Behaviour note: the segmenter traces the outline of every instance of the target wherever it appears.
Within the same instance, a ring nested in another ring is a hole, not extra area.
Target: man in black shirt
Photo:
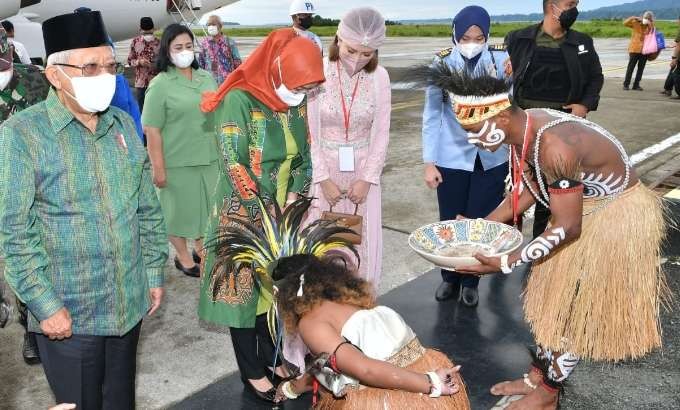
[[[513,95],[518,105],[523,109],[534,108],[550,108],[571,113],[585,118],[588,112],[597,109],[604,80],[601,64],[590,36],[571,29],[578,15],[578,0],[543,0],[544,19],[541,23],[508,33],[505,40],[511,63],[509,69],[513,71]],[[549,210],[537,203],[534,226],[534,237],[545,231],[550,214]]]
[[[677,95],[671,98],[680,99],[680,64],[678,64],[678,59],[680,56],[680,17],[678,17],[678,23],[679,29],[675,39],[675,46],[673,50],[670,66],[671,68],[664,85],[664,89],[661,93],[672,97],[672,91],[674,87]]]

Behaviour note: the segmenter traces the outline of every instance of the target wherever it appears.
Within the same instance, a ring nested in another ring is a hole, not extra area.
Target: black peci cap
[[[108,44],[108,36],[100,11],[79,11],[79,12],[57,16],[47,20],[43,24],[43,36],[47,56],[57,52],[68,50],[104,46]]]
[[[154,23],[151,17],[142,17],[140,20],[140,26],[141,30],[145,30],[146,31],[154,29]]]

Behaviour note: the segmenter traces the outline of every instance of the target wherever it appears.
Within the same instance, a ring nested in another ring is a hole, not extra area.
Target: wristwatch
[[[508,264],[509,255],[507,254],[506,254],[501,256],[501,269],[502,273],[507,274],[508,274],[512,273],[512,269]]]

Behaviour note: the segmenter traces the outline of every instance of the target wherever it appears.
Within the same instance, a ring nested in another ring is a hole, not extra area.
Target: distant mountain
[[[626,18],[632,15],[641,15],[644,11],[651,10],[655,15],[656,19],[663,20],[676,20],[680,14],[680,1],[676,0],[643,0],[634,2],[617,5],[598,8],[593,10],[581,11],[579,14],[579,20],[610,19],[621,19]],[[543,13],[535,13],[531,14],[514,14],[493,16],[492,21],[537,21],[543,18]]]
[[[676,20],[680,15],[680,0],[643,0],[612,6],[602,7],[594,10],[580,11],[578,20],[610,19],[621,19],[626,18],[632,15],[640,15],[647,10],[651,10],[659,20]],[[526,21],[540,21],[543,17],[543,13],[533,13],[531,14],[509,14],[492,16],[492,21],[497,22]],[[414,20],[400,20],[405,24],[450,24],[451,18],[446,19]]]

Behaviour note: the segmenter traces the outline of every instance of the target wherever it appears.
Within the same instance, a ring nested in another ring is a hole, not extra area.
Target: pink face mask
[[[341,62],[346,71],[351,77],[363,69],[370,61],[373,57],[366,57],[358,53],[354,54],[350,54],[341,50],[339,54]]]

